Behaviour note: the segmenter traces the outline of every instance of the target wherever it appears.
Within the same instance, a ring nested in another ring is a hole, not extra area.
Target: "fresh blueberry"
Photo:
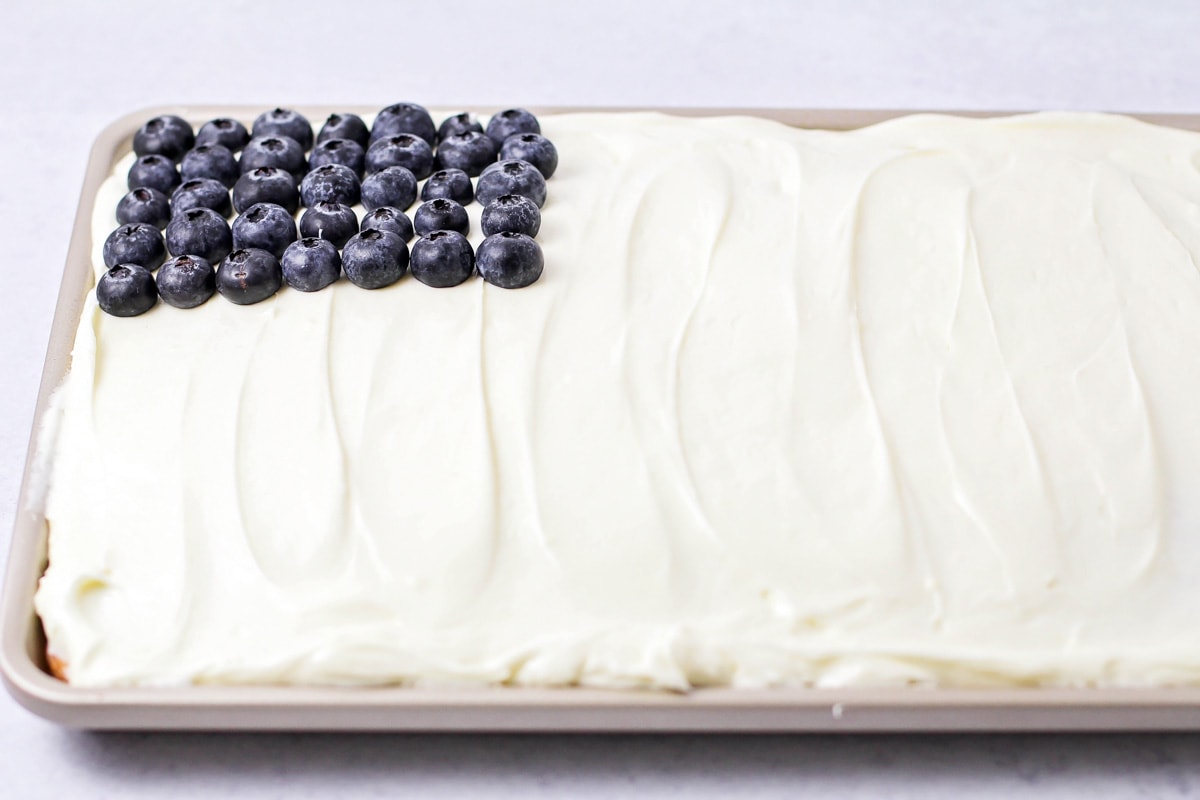
[[[242,174],[261,167],[278,167],[290,172],[297,181],[302,177],[307,168],[304,151],[301,145],[295,140],[287,136],[274,135],[263,137],[255,137],[245,146],[239,164]]]
[[[160,155],[173,162],[177,162],[186,152],[194,146],[195,138],[190,124],[179,116],[167,114],[155,117],[144,123],[135,134],[133,140],[133,150],[139,157],[152,154]]]
[[[299,230],[301,237],[319,237],[327,240],[340,249],[352,236],[359,232],[359,223],[354,211],[347,205],[331,202],[320,202],[310,206],[300,218]]]
[[[431,200],[439,198],[448,198],[465,206],[474,200],[474,190],[469,177],[463,170],[451,168],[438,170],[431,175],[422,188],[421,195],[422,200]]]
[[[483,172],[478,179],[476,189],[476,197],[480,204],[486,206],[502,195],[515,194],[526,197],[535,203],[539,208],[544,205],[546,198],[546,184],[542,174],[530,163],[519,160],[506,160],[497,163]]]
[[[524,287],[538,280],[543,270],[544,261],[541,249],[534,239],[524,234],[509,232],[503,232],[487,236],[479,246],[476,255],[476,262],[479,273],[487,282],[502,288],[511,289]]]
[[[182,178],[185,181],[196,178],[209,178],[217,180],[229,188],[233,186],[240,174],[237,161],[230,149],[218,144],[203,144],[197,146],[184,155],[180,166]]]
[[[422,237],[436,230],[452,230],[464,235],[469,233],[469,220],[468,215],[464,207],[455,201],[444,198],[439,198],[423,203],[416,211],[413,218],[414,231]]]
[[[228,217],[232,212],[228,188],[214,179],[202,178],[187,181],[179,186],[171,195],[171,207],[173,216],[193,208],[211,208],[223,217]]]
[[[531,237],[535,237],[540,229],[541,215],[537,205],[526,197],[511,194],[499,196],[485,207],[482,213],[480,226],[485,236],[490,236],[496,233],[507,232],[521,233]]]
[[[96,291],[97,302],[102,311],[114,316],[123,317],[136,316],[146,312],[155,305],[158,295],[154,279],[150,271],[143,267],[135,264],[122,264],[111,267],[97,282]]]
[[[117,204],[116,217],[119,224],[146,223],[161,229],[168,223],[171,214],[170,203],[166,195],[155,189],[140,186],[126,194]]]
[[[311,171],[305,176],[300,185],[301,202],[306,206],[311,206],[321,202],[339,203],[349,206],[357,205],[361,198],[361,187],[358,177],[351,168],[338,164],[326,164]]]
[[[365,151],[369,141],[369,132],[363,120],[355,114],[335,114],[328,117],[317,136],[316,141],[320,143],[330,139],[347,139],[355,142]]]
[[[388,231],[397,235],[405,242],[411,240],[414,235],[413,225],[406,214],[393,207],[383,206],[366,213],[361,222],[361,230],[375,229]]]
[[[394,233],[377,229],[367,229],[349,240],[343,248],[342,265],[347,278],[359,287],[367,289],[377,289],[393,284],[403,276],[407,268],[409,260],[408,248],[404,241]]]
[[[269,252],[277,259],[281,257],[286,247],[297,239],[297,228],[293,216],[280,206],[268,203],[258,203],[248,209],[235,219],[232,226],[233,249],[257,248]]]
[[[120,226],[107,236],[102,249],[103,261],[108,268],[123,264],[134,264],[150,270],[158,269],[167,255],[162,235],[154,225],[143,223],[134,223]]]
[[[475,259],[472,248],[466,237],[456,231],[438,230],[415,242],[412,248],[410,266],[414,278],[427,285],[440,288],[458,285],[470,278],[474,271]]]
[[[431,116],[425,108],[417,104],[401,102],[391,105],[379,111],[373,124],[370,135],[370,143],[399,134],[409,134],[419,137],[431,147],[436,143],[436,130]]]
[[[508,137],[520,133],[541,133],[540,125],[536,117],[525,109],[516,108],[502,111],[492,116],[485,131],[499,149]]]
[[[252,127],[252,134],[254,138],[274,136],[286,136],[296,141],[305,152],[313,146],[313,134],[312,127],[306,117],[291,109],[276,108],[259,115],[255,120]]]
[[[482,171],[496,160],[497,150],[496,146],[488,136],[475,130],[451,135],[442,141],[437,152],[437,166],[442,169],[460,169],[470,177],[478,176]]]
[[[433,153],[429,145],[422,139],[412,134],[403,133],[375,140],[366,152],[365,165],[368,174],[377,172],[388,167],[397,166],[403,167],[411,171],[418,180],[428,177],[433,170]]]
[[[555,172],[558,162],[557,150],[551,141],[540,134],[532,133],[513,134],[506,140],[500,150],[500,159],[505,160],[513,159],[525,161],[532,164],[542,174],[544,178],[549,179]]]
[[[340,274],[342,261],[337,248],[329,239],[308,237],[294,242],[286,249],[280,262],[284,279],[292,287],[304,292],[318,291],[335,282]]]
[[[473,131],[483,133],[483,128],[474,114],[463,112],[444,119],[437,131],[437,137],[438,143],[452,135]]]
[[[243,148],[250,138],[249,132],[241,122],[228,118],[218,118],[205,123],[196,134],[195,141],[196,146],[204,144],[219,144],[236,153]]]
[[[127,178],[127,185],[130,190],[143,187],[152,188],[169,195],[181,182],[181,177],[173,161],[163,155],[149,154],[138,158],[130,168]]]
[[[279,261],[272,253],[257,248],[235,249],[220,264],[216,272],[217,291],[228,300],[239,305],[255,304],[274,295],[283,284],[283,276]]]
[[[182,255],[165,262],[158,272],[156,278],[158,293],[166,304],[183,309],[194,308],[206,302],[216,291],[215,271],[207,260],[198,256]]]
[[[166,245],[172,256],[189,255],[200,257],[211,263],[217,263],[231,251],[233,242],[229,224],[218,212],[208,208],[198,207],[175,214],[166,228]]]
[[[277,167],[260,167],[243,174],[233,186],[233,208],[240,213],[258,203],[271,203],[281,206],[293,214],[299,209],[300,197],[295,179],[287,170]]]
[[[411,171],[403,167],[389,167],[366,177],[362,183],[361,189],[362,203],[369,210],[385,206],[390,206],[403,210],[408,209],[417,198],[417,180]]]
[[[365,152],[362,146],[350,139],[332,138],[317,142],[310,155],[310,169],[315,169],[327,164],[337,164],[349,167],[360,179],[364,173],[365,167]]]

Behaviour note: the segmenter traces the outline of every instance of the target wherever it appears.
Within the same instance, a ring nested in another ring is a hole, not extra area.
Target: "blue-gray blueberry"
[[[459,169],[472,177],[477,176],[487,167],[496,161],[497,147],[487,135],[476,131],[467,131],[449,136],[440,143],[436,158],[437,166],[441,169]]]
[[[216,118],[204,124],[197,133],[195,139],[195,145],[210,144],[219,144],[236,153],[241,150],[250,139],[250,135],[245,126],[237,120],[229,118]]]
[[[217,291],[228,300],[238,305],[248,305],[260,302],[274,295],[282,285],[283,277],[279,261],[272,253],[257,248],[236,249],[220,263],[216,273]]]
[[[271,203],[281,206],[293,214],[299,209],[300,197],[296,182],[291,173],[279,167],[260,167],[243,174],[234,185],[232,195],[234,208],[239,214],[257,203]]]
[[[394,233],[377,229],[368,229],[353,237],[344,247],[342,253],[342,267],[348,279],[359,287],[367,289],[379,289],[395,283],[404,275],[409,263],[408,248],[404,241]]]
[[[227,188],[232,187],[240,175],[237,159],[229,149],[219,144],[200,144],[189,151],[183,156],[180,166],[182,181],[198,178],[209,178],[219,181]]]
[[[413,103],[402,102],[387,106],[378,112],[371,129],[369,142],[373,143],[378,140],[399,134],[409,134],[419,137],[431,147],[436,143],[436,129],[429,113],[424,107]]]
[[[105,266],[110,268],[122,264],[134,264],[150,270],[157,269],[167,257],[163,237],[156,226],[146,223],[123,224],[109,234],[102,247],[102,256]]]
[[[309,162],[310,169],[316,169],[327,164],[339,164],[350,168],[361,179],[365,170],[365,151],[361,145],[350,139],[330,138],[318,142],[314,147],[310,155]]]
[[[306,151],[312,147],[314,138],[312,127],[307,118],[292,109],[275,108],[259,115],[255,120],[252,127],[252,136],[256,138],[271,136],[287,136],[294,140]]]
[[[410,260],[410,268],[414,278],[427,285],[440,288],[453,286],[463,283],[474,273],[475,263],[474,253],[467,238],[456,231],[438,230],[418,240],[413,244]]]
[[[97,283],[96,296],[98,305],[105,313],[120,317],[136,316],[146,312],[155,305],[158,296],[153,275],[144,267],[134,264],[123,264],[110,267]]]
[[[273,135],[262,137],[254,137],[244,148],[239,163],[240,170],[243,174],[261,167],[277,167],[288,171],[298,181],[307,170],[307,165],[304,150],[298,142],[290,137],[281,135]]]
[[[433,152],[428,143],[416,135],[406,133],[402,133],[374,140],[367,150],[365,160],[366,173],[371,174],[386,168],[396,166],[408,169],[418,180],[422,180],[430,175],[433,170],[434,160]]]
[[[438,230],[452,230],[464,235],[469,233],[469,217],[464,207],[455,201],[444,198],[438,198],[424,203],[416,210],[413,219],[414,230],[421,237]]]
[[[369,141],[369,131],[359,115],[334,113],[328,117],[317,136],[316,141],[320,143],[330,139],[346,139],[356,142],[364,151]]]
[[[352,169],[340,164],[325,164],[310,171],[302,180],[300,186],[301,201],[304,206],[311,206],[322,202],[339,203],[349,206],[357,205],[361,198],[361,187],[359,179]]]
[[[303,292],[311,292],[318,291],[335,282],[341,273],[341,257],[336,246],[326,238],[305,237],[289,245],[280,261],[283,276],[288,285]]]
[[[502,288],[513,289],[530,285],[542,275],[544,258],[540,247],[534,239],[521,233],[502,232],[486,237],[476,251],[476,266],[480,274],[487,282]]]
[[[133,148],[136,155],[141,156],[153,154],[162,156],[173,162],[177,161],[195,144],[195,137],[190,124],[179,116],[167,114],[154,117],[143,124],[134,135]]]
[[[257,203],[235,218],[232,228],[233,249],[260,249],[269,252],[277,259],[281,257],[286,247],[297,239],[297,228],[293,216],[282,207],[272,203]]]
[[[366,209],[371,210],[384,206],[390,206],[402,210],[408,209],[417,198],[417,179],[411,171],[403,167],[389,167],[364,178],[361,187],[362,202]]]
[[[414,228],[408,216],[403,212],[396,208],[388,206],[382,206],[366,213],[361,222],[361,230],[377,229],[394,233],[407,243],[414,235]]]
[[[485,236],[503,232],[521,233],[531,237],[536,236],[540,229],[541,215],[537,205],[524,196],[508,194],[499,196],[485,207],[481,215],[480,227]]]
[[[159,154],[149,154],[136,159],[129,171],[127,177],[127,185],[130,190],[142,187],[152,188],[169,195],[181,182],[181,178],[173,160]]]
[[[502,195],[515,194],[526,197],[535,203],[539,208],[544,205],[546,198],[546,183],[541,173],[530,163],[519,160],[507,160],[498,162],[485,170],[479,177],[476,187],[476,198],[480,204],[486,206]]]
[[[340,248],[354,235],[359,232],[359,223],[354,211],[349,206],[339,203],[321,202],[309,206],[301,217],[299,224],[300,237],[315,237],[324,239],[332,243],[335,248]]]
[[[200,257],[211,263],[217,263],[233,249],[233,239],[229,225],[219,213],[209,208],[198,207],[174,214],[165,231],[167,249],[172,256],[189,255]]]
[[[216,283],[215,270],[207,260],[199,256],[182,255],[166,261],[158,271],[156,277],[157,291],[163,301],[172,306],[184,309],[194,308],[206,302],[216,292]]]
[[[208,208],[214,210],[223,217],[228,217],[232,212],[229,190],[220,182],[209,178],[202,178],[185,181],[171,194],[171,212],[173,216],[194,208]]]
[[[491,117],[485,131],[495,144],[497,148],[501,147],[508,137],[520,133],[541,133],[540,125],[536,117],[525,109],[515,108],[499,112]]]
[[[446,168],[434,172],[425,183],[421,191],[421,199],[426,201],[441,198],[447,198],[463,205],[471,203],[474,198],[474,190],[469,176],[463,170],[454,168]]]
[[[128,192],[117,204],[116,217],[119,224],[144,223],[152,225],[159,229],[165,227],[171,216],[170,202],[167,196],[158,190],[147,187],[139,187]]]

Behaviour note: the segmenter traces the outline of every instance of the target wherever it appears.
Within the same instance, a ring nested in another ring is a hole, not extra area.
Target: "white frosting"
[[[437,291],[407,278],[387,289],[366,292],[344,281],[313,295],[289,290],[250,308],[216,298],[195,311],[159,306],[138,319],[109,318],[87,299],[71,369],[50,417],[50,563],[36,600],[51,646],[77,685],[267,682],[359,683],[460,681],[686,688],[697,685],[1075,684],[1148,685],[1200,680],[1200,135],[1103,115],[1048,114],[984,121],[918,115],[850,133],[803,131],[752,118],[689,120],[651,114],[573,114],[542,119],[560,154],[540,233],[547,269],[538,284],[512,292],[473,282]],[[94,224],[95,265],[123,185],[124,161],[100,192]]]

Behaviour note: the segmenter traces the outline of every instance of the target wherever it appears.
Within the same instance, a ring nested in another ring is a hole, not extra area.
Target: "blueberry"
[[[280,262],[284,279],[292,287],[304,292],[318,291],[335,282],[341,273],[341,258],[335,245],[327,239],[309,237],[298,240],[287,247]]]
[[[111,267],[99,280],[96,287],[96,296],[99,307],[105,312],[113,316],[126,317],[136,316],[146,312],[155,305],[158,295],[153,276],[147,268],[134,264],[123,264]]]
[[[403,276],[407,268],[409,260],[408,248],[404,241],[394,233],[377,229],[368,229],[355,236],[344,246],[342,254],[342,265],[347,278],[359,287],[367,289],[377,289],[393,284]]]
[[[411,171],[402,167],[389,167],[366,177],[362,183],[361,189],[362,203],[369,210],[384,206],[390,206],[403,210],[408,209],[417,198],[417,180]]]
[[[413,225],[405,213],[393,207],[383,206],[366,213],[361,222],[361,230],[375,229],[388,231],[397,235],[407,243],[414,235]]]
[[[497,150],[496,146],[488,136],[475,130],[451,135],[442,141],[437,151],[437,166],[442,169],[460,169],[472,177],[479,175],[484,169],[496,160]]]
[[[365,152],[362,146],[350,139],[329,138],[318,142],[311,152],[310,159],[310,168],[315,169],[326,164],[338,164],[349,167],[360,179],[364,173],[365,167]]]
[[[399,166],[410,170],[419,181],[428,177],[433,170],[433,153],[429,145],[422,139],[412,134],[403,133],[375,140],[366,152],[365,164],[367,173],[374,173],[391,166]]]
[[[300,197],[295,178],[287,171],[278,167],[260,167],[243,174],[233,186],[233,208],[240,213],[258,203],[271,203],[281,206],[293,214],[299,209]]]
[[[171,214],[169,201],[166,195],[158,190],[147,187],[139,187],[126,194],[118,203],[116,213],[117,222],[121,224],[138,223],[149,223],[160,229],[164,227],[169,220]]]
[[[448,230],[436,230],[413,244],[410,267],[414,278],[427,285],[440,288],[458,285],[470,278],[474,271],[475,257],[469,241],[462,234]]]
[[[541,133],[540,125],[536,117],[525,109],[516,108],[502,111],[492,116],[485,131],[499,149],[510,135],[521,133]]]
[[[421,195],[422,200],[430,200],[440,198],[447,198],[464,205],[471,203],[474,198],[473,186],[468,175],[463,170],[451,168],[438,170],[431,175],[422,188]]]
[[[297,141],[287,136],[255,137],[245,146],[239,164],[242,174],[261,167],[277,167],[288,171],[298,181],[303,175],[307,167],[303,148]]]
[[[553,175],[558,163],[558,156],[556,148],[550,140],[539,134],[533,133],[524,133],[513,135],[506,139],[500,150],[500,159],[505,160],[513,159],[525,161],[532,164],[547,180]]]
[[[357,205],[361,198],[361,186],[358,178],[351,168],[338,164],[326,164],[311,171],[305,176],[300,185],[301,202],[307,207],[322,202],[340,203],[348,206]]]
[[[311,124],[304,116],[293,110],[280,108],[276,108],[259,115],[255,120],[252,127],[252,134],[253,138],[276,136],[286,136],[296,141],[305,152],[313,146],[313,133]]]
[[[151,154],[160,155],[173,162],[177,161],[190,149],[194,146],[195,138],[190,124],[179,116],[167,114],[155,117],[144,123],[135,134],[133,140],[133,150],[139,157]]]
[[[230,252],[233,246],[233,240],[228,222],[217,212],[209,208],[197,207],[175,214],[166,228],[166,245],[172,256],[189,255],[200,257],[211,263],[217,263]]]
[[[373,124],[370,135],[370,143],[399,134],[410,134],[420,138],[431,147],[436,143],[436,130],[431,116],[425,108],[417,104],[401,102],[391,105],[379,111]]]
[[[172,160],[161,155],[153,154],[139,157],[130,168],[127,178],[127,185],[130,190],[143,187],[155,189],[165,194],[170,194],[181,182],[181,178]]]
[[[286,247],[297,239],[297,228],[293,216],[280,206],[268,203],[258,203],[248,209],[235,219],[232,226],[233,248],[238,249],[254,248],[267,251],[277,259],[281,257]]]
[[[414,231],[419,235],[424,236],[436,230],[452,230],[464,235],[469,233],[469,220],[466,210],[457,202],[443,198],[439,198],[423,203],[416,211],[413,218]]]
[[[476,262],[479,273],[487,282],[502,288],[511,289],[524,287],[536,281],[542,273],[544,261],[541,249],[534,239],[524,234],[509,232],[503,232],[487,236],[479,246],[476,255]]]
[[[475,116],[467,112],[463,112],[444,119],[437,131],[437,138],[439,142],[453,135],[471,131],[483,133],[483,128]]]
[[[108,268],[123,264],[134,264],[150,270],[157,269],[164,261],[166,253],[162,235],[155,226],[144,223],[134,223],[120,226],[107,236],[102,249],[103,261]]]
[[[504,231],[524,234],[531,237],[535,237],[540,229],[541,215],[535,203],[522,195],[502,195],[486,206],[481,215],[481,229],[486,237]]]
[[[158,294],[168,305],[185,309],[197,307],[207,301],[216,291],[215,271],[207,260],[198,256],[182,255],[168,261],[159,269],[156,279]]]
[[[243,148],[250,138],[249,132],[241,122],[228,118],[217,118],[204,124],[197,133],[195,139],[195,145],[210,144],[219,144],[236,153]]]
[[[216,272],[217,291],[228,300],[239,305],[255,304],[274,295],[282,285],[283,277],[279,261],[272,253],[257,248],[235,249],[220,264]]]
[[[203,144],[197,146],[184,155],[180,167],[182,178],[185,181],[195,178],[209,178],[219,181],[227,188],[232,187],[238,178],[240,173],[237,161],[230,149],[218,144]]]
[[[171,207],[173,216],[194,208],[211,208],[223,217],[229,217],[232,211],[228,189],[218,181],[207,178],[188,180],[179,186],[171,195]]]
[[[365,151],[369,141],[369,132],[363,120],[355,114],[335,114],[329,116],[317,136],[316,141],[320,143],[330,139],[346,139],[355,142]]]
[[[322,202],[311,205],[300,218],[299,229],[301,237],[318,237],[328,240],[337,248],[341,248],[349,238],[359,232],[359,223],[354,211],[347,205],[330,202]]]
[[[480,204],[486,206],[502,195],[515,194],[527,197],[539,207],[543,206],[546,198],[546,187],[545,180],[540,172],[528,162],[517,160],[504,160],[490,167],[480,175],[476,188],[476,197]]]

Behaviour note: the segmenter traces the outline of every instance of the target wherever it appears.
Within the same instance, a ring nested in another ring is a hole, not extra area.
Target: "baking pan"
[[[39,509],[29,502],[31,464],[48,398],[65,375],[84,298],[93,284],[91,226],[95,195],[119,158],[129,151],[132,135],[145,119],[161,113],[177,113],[196,124],[221,115],[250,121],[261,108],[212,106],[146,109],[118,119],[101,133],[92,149],[61,286],[38,398],[0,608],[0,674],[13,697],[30,711],[63,725],[96,729],[215,729],[649,732],[656,731],[811,731],[1200,730],[1200,688],[1100,689],[1015,688],[969,690],[925,688],[843,689],[784,688],[767,690],[701,689],[686,694],[646,691],[490,687],[442,689],[422,688],[217,687],[91,689],[72,687],[48,674],[44,637],[32,600],[46,561],[46,525]],[[688,116],[750,114],[798,126],[846,130],[879,122],[913,111],[714,109],[655,109]],[[1199,115],[1135,115],[1149,122],[1200,131]],[[312,120],[337,111],[375,112],[374,108],[299,107]],[[534,108],[535,113],[646,109]],[[994,117],[1002,112],[942,112]]]

